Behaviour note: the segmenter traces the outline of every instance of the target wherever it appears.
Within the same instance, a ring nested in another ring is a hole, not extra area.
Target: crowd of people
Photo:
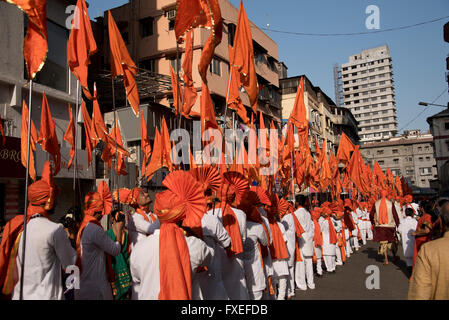
[[[394,260],[398,259],[398,243],[402,242],[407,267],[413,268],[409,298],[447,298],[448,291],[436,283],[435,269],[429,259],[438,259],[439,276],[447,275],[443,259],[447,259],[447,252],[437,256],[441,246],[447,246],[449,219],[449,200],[432,201],[426,200],[417,205],[411,196],[390,197],[384,189],[378,199],[363,201],[348,198],[322,202],[306,195],[296,195],[294,201],[290,201],[258,186],[251,186],[241,173],[229,171],[221,175],[215,167],[206,166],[186,171],[174,171],[168,174],[163,181],[164,190],[156,194],[154,201],[143,188],[120,188],[111,192],[103,180],[95,192],[86,193],[83,211],[74,207],[57,223],[50,220],[59,191],[53,181],[50,164],[46,162],[41,179],[29,186],[26,233],[26,242],[20,241],[24,227],[23,215],[13,218],[4,227],[0,250],[0,278],[3,298],[30,299],[121,300],[125,299],[152,300],[229,300],[292,299],[296,290],[315,290],[314,278],[333,273],[371,239],[380,243],[378,254],[384,257],[384,265],[388,264],[388,250],[392,251]],[[109,214],[112,226],[106,232],[100,222]],[[79,268],[79,280],[68,272],[75,265]],[[23,257],[25,266],[22,274]]]

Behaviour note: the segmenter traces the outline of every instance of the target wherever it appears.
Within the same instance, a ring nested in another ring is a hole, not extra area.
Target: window
[[[431,169],[433,168],[427,167],[423,168],[419,168],[420,175],[428,175],[432,174],[432,170]]]
[[[65,92],[67,91],[68,70],[67,59],[67,46],[62,44],[67,43],[69,35],[69,31],[65,28],[47,19],[48,47],[47,59],[41,71],[37,73],[34,81],[40,84]],[[25,78],[28,79],[26,68],[24,68]],[[25,24],[27,24],[28,20],[25,14]]]
[[[379,98],[384,99],[388,98],[387,97],[386,95],[383,95]]]
[[[392,152],[394,154],[398,154],[399,153],[398,149],[393,149]]]
[[[383,106],[383,107],[388,105],[388,103],[382,103],[381,106]]]
[[[449,122],[446,122],[445,125],[445,130],[449,130]]]
[[[351,76],[356,76],[357,74],[357,72],[355,72],[351,74],[353,75]]]
[[[423,162],[423,157],[419,157],[419,161],[422,162]]]
[[[221,76],[220,61],[219,59],[213,58],[210,65],[210,72],[219,75],[217,76]]]
[[[377,99],[377,97],[372,97],[371,99],[372,101],[376,101]]]
[[[418,147],[418,152],[422,152],[422,147]]]
[[[175,20],[174,19],[170,19],[169,22],[169,30],[174,30],[175,22]]]
[[[384,70],[384,67],[380,67],[379,66],[378,71],[380,71]]]
[[[369,102],[369,99],[363,99],[363,102]]]
[[[234,41],[236,29],[236,25],[231,23],[229,24],[228,25],[228,44],[232,46],[234,46]],[[343,71],[347,70],[347,68],[343,68]]]
[[[139,63],[139,68],[144,69],[151,72],[156,72],[155,67],[155,60],[153,59],[144,59],[146,60],[141,60]],[[173,64],[175,64],[175,60],[173,60]]]
[[[406,170],[406,175],[413,175],[414,174],[414,170]]]
[[[382,114],[387,114],[388,112],[388,110],[384,110],[383,109]]]
[[[378,106],[378,104],[372,104],[372,108],[377,108]]]
[[[377,155],[381,155],[385,153],[384,152],[383,150],[377,150]]]
[[[146,17],[148,18],[140,19],[139,24],[140,22],[140,34],[142,38],[147,37],[153,35],[153,26],[154,18],[152,17]]]
[[[379,160],[378,163],[380,165],[384,165],[384,160]]]
[[[354,97],[358,97],[359,95],[359,93],[355,93],[354,96]]]
[[[380,92],[386,92],[386,88],[382,88],[381,90],[380,88]]]
[[[369,79],[371,80],[375,79],[375,76],[370,76]]]
[[[430,161],[430,157],[428,155],[426,158],[426,161]]]
[[[371,93],[374,94],[378,91],[376,90],[371,90]]]

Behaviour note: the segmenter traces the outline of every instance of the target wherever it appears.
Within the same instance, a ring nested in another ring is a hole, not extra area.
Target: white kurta
[[[74,265],[76,261],[76,252],[72,247],[64,229],[60,225],[53,222],[44,217],[37,217],[30,220],[27,225],[26,236],[25,264],[23,290],[23,298],[26,300],[60,300],[64,299],[61,270],[70,265]],[[12,300],[19,300],[21,279],[20,279],[23,248],[23,239],[20,239],[20,243],[16,260],[17,270],[19,276],[19,280],[12,292]]]
[[[415,231],[418,223],[417,220],[412,217],[406,217],[406,218],[402,220],[398,228],[399,233],[400,231],[402,241],[402,245],[404,253],[404,257],[406,258],[413,259],[415,238],[411,233]]]
[[[220,251],[222,266],[222,278],[228,295],[231,300],[244,300],[249,298],[246,284],[244,267],[243,262],[243,253],[228,258],[224,250]],[[243,246],[247,237],[246,214],[241,210],[234,208],[232,208],[236,216],[241,236],[242,244]],[[217,216],[222,224],[222,213],[221,208],[216,208],[210,212]]]
[[[224,249],[231,245],[231,240],[226,230],[218,218],[210,212],[204,215],[201,221],[204,242],[211,248],[214,250],[214,254],[208,267],[208,271],[197,274],[193,281],[192,290],[198,287],[200,291],[197,297],[194,290],[192,299],[199,298],[206,300],[225,300],[229,299],[222,280],[221,259],[221,255],[219,251],[224,255]]]
[[[160,230],[156,230],[153,234],[138,242],[131,253],[130,260],[130,268],[132,279],[132,300],[158,300],[160,288],[159,257],[159,242]],[[214,253],[212,249],[206,245],[204,241],[192,236],[193,237],[186,237],[187,248],[188,246],[192,274],[196,272],[197,268],[201,266],[208,266],[212,259]]]
[[[261,291],[266,288],[266,280],[264,271],[262,265],[262,260],[259,249],[259,240],[261,244],[266,246],[269,243],[265,232],[263,226],[259,223],[247,221],[247,238],[244,245],[244,263],[247,286],[248,290],[252,292]]]
[[[292,214],[287,214],[281,219],[281,223],[282,223],[286,231],[285,236],[287,240],[287,249],[289,253],[288,266],[292,268],[295,264],[295,260],[296,238],[296,231],[294,221]]]
[[[114,242],[106,233],[103,228],[93,223],[88,223],[84,229],[81,238],[81,264],[80,289],[75,291],[75,300],[112,300],[113,298],[111,286],[108,280],[106,270],[106,253],[112,256],[117,256],[121,250],[121,246],[119,242]]]
[[[276,277],[288,276],[289,275],[288,264],[288,258],[286,259],[273,259],[273,275]],[[277,222],[277,226],[278,225],[280,229],[285,243],[287,242],[285,234],[287,232],[282,224],[283,223]]]
[[[359,221],[357,215],[354,211],[351,211],[351,215],[354,223],[355,224],[354,227],[355,227],[353,231],[352,229],[352,232],[351,236],[356,237],[358,236],[358,230],[357,225],[358,227]]]
[[[267,247],[268,255],[263,258],[265,269],[266,278],[267,277],[272,276],[274,272],[273,267],[273,263],[270,252],[269,246]],[[261,216],[264,223],[268,231],[269,238],[268,240],[268,244],[271,245],[272,243],[272,237],[271,228],[270,228],[268,219],[266,218],[266,214],[265,210],[262,209],[263,214]]]
[[[336,245],[330,243],[330,230],[328,220],[322,217],[320,217],[318,221],[320,225],[321,230],[323,239],[323,244],[322,249],[323,255],[335,255],[336,253]]]
[[[299,238],[299,245],[301,253],[303,257],[312,257],[313,253],[314,241],[313,242],[314,234],[314,225],[309,212],[304,208],[298,208],[294,213],[298,219],[304,231],[301,238]]]
[[[146,215],[150,221],[146,221],[144,217],[138,213],[134,212],[128,216],[128,222],[127,227],[129,236],[129,240],[131,244],[131,249],[139,241],[145,238],[156,230],[160,228],[160,221],[157,219],[154,223],[148,213]]]

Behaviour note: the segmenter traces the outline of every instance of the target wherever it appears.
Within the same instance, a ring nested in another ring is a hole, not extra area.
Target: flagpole
[[[118,191],[119,187],[119,179],[118,164],[118,160],[117,139],[117,129],[118,123],[116,120],[116,108],[115,93],[115,89],[114,78],[111,73],[112,94],[113,109],[114,119],[114,124],[115,146],[115,164],[117,176],[115,187]],[[120,211],[120,200],[118,195],[117,197],[118,204],[118,208]],[[112,175],[111,178],[112,180]]]
[[[179,54],[179,45],[177,41],[176,42],[176,68],[177,86],[176,90],[177,94],[177,112],[179,113],[178,128],[182,127],[181,126],[182,115],[180,103],[180,99],[179,86],[180,79],[179,74],[179,67],[180,63]]]
[[[226,96],[226,102],[224,116],[224,128],[226,125],[226,118],[228,106],[229,95],[230,91],[230,85],[232,77],[233,69],[233,67],[230,63],[230,74],[228,82],[228,86]]]
[[[295,207],[296,205],[296,201],[294,191],[294,174],[293,170],[294,164],[293,151],[291,151],[291,157],[292,161],[291,172],[292,188],[292,194],[294,205]]]
[[[80,82],[81,81],[77,80],[76,95],[76,101],[75,116],[76,114],[75,120],[76,118],[74,125],[75,133],[74,142],[75,146],[74,163],[73,187],[74,196],[73,197],[73,204],[75,207],[76,203],[76,186],[77,166],[77,135],[78,131],[77,128],[78,124],[79,108],[79,94]]]
[[[25,260],[26,238],[27,217],[28,197],[29,175],[30,153],[30,137],[31,131],[32,97],[32,90],[33,82],[31,78],[29,81],[29,99],[28,120],[27,153],[27,161],[25,181],[25,192],[24,199],[25,197],[24,214],[24,220],[22,236],[22,240],[23,246],[21,267],[20,284],[20,289],[19,300],[23,300],[23,294],[24,272]]]

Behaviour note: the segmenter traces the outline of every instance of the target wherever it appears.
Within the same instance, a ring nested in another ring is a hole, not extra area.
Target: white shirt
[[[415,238],[411,233],[415,231],[418,223],[417,220],[412,217],[406,217],[406,218],[402,220],[398,228],[398,230],[401,234],[402,244],[404,252],[404,256],[407,258],[413,258],[414,252],[414,246]]]
[[[352,236],[357,237],[358,235],[358,229],[357,227],[359,222],[358,219],[357,214],[353,211],[351,211],[351,215],[354,223],[354,229],[352,231]]]
[[[112,256],[117,256],[121,250],[121,246],[119,242],[114,242],[106,233],[103,228],[93,223],[88,223],[82,232],[81,241],[81,264],[80,289],[75,291],[75,300],[113,300],[112,290],[107,277],[106,268],[106,253]]]
[[[252,292],[261,291],[266,288],[266,280],[264,271],[262,267],[262,260],[259,248],[259,242],[265,246],[269,243],[265,232],[263,226],[259,223],[247,221],[247,228],[248,228],[246,241],[244,245],[244,263],[247,286],[248,290]]]
[[[296,216],[304,231],[301,238],[299,238],[299,246],[303,257],[313,257],[314,240],[313,242],[314,234],[314,224],[311,217],[310,213],[306,209],[301,207],[297,209],[294,213]]]
[[[131,253],[130,260],[130,268],[132,279],[132,300],[158,300],[160,288],[159,257],[159,244],[160,230],[156,230],[153,234],[138,242]],[[208,266],[213,258],[213,249],[207,246],[206,243],[198,238],[192,236],[185,238],[189,252],[191,272],[193,276],[199,266]]]
[[[23,291],[23,299],[28,300],[64,300],[61,270],[70,265],[74,265],[76,261],[76,251],[72,247],[63,227],[51,221],[44,217],[37,217],[30,220],[27,225],[26,236],[25,263]],[[17,301],[20,297],[20,282],[21,266],[23,250],[23,240],[21,237],[16,261],[17,273],[20,279],[12,291],[12,299]]]
[[[336,253],[336,245],[330,243],[330,229],[329,222],[326,218],[320,217],[318,221],[322,234],[323,240],[323,244],[322,249],[323,255],[335,255]],[[332,220],[331,218],[331,222],[332,224]]]
[[[227,300],[228,296],[224,286],[221,274],[221,256],[218,251],[224,251],[231,244],[231,240],[226,230],[218,218],[210,211],[204,215],[201,221],[202,227],[203,239],[207,246],[214,250],[213,256],[206,272],[197,273],[192,285],[192,291],[193,299],[216,300]]]
[[[294,219],[292,215],[293,214],[287,214],[280,220],[283,225],[286,231],[285,236],[287,240],[287,249],[289,253],[288,266],[292,268],[295,264],[295,260],[296,240],[297,242],[296,235],[296,228],[294,223]]]
[[[127,227],[129,236],[129,240],[131,244],[131,248],[139,241],[145,238],[149,235],[153,233],[155,230],[160,228],[160,222],[158,219],[153,223],[150,215],[145,213],[149,220],[150,221],[146,221],[145,219],[141,214],[134,212],[128,216],[128,222]]]

